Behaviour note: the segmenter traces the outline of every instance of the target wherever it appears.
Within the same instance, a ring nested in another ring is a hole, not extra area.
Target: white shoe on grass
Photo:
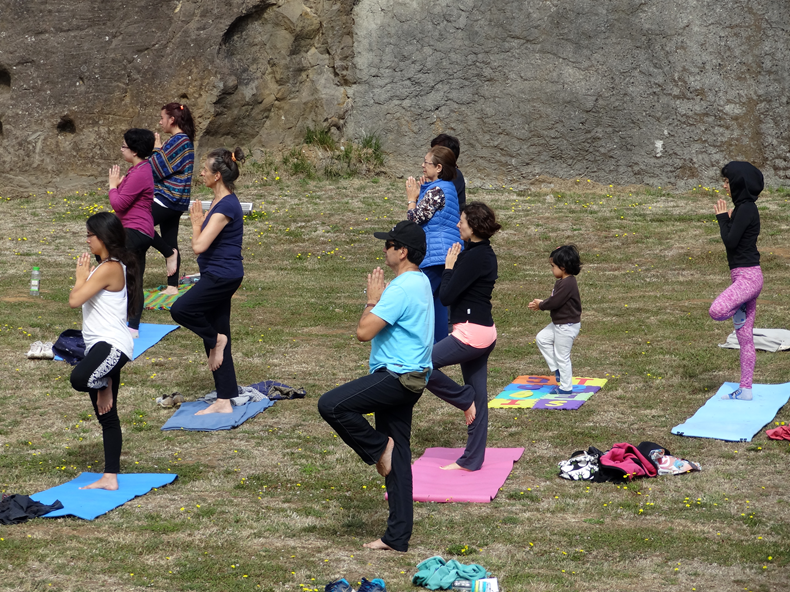
[[[43,344],[41,341],[37,341],[32,344],[31,345],[29,350],[26,355],[28,359],[40,359],[42,355]]]
[[[40,355],[40,359],[47,359],[51,360],[54,359],[53,342],[46,342],[42,344]]]

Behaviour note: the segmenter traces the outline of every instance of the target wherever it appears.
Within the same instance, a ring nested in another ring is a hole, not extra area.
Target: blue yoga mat
[[[139,337],[134,340],[134,344],[133,359],[137,359],[141,355],[147,350],[157,343],[165,336],[169,333],[179,328],[179,325],[153,324],[145,323],[141,323],[139,327]],[[55,356],[55,360],[60,361],[64,360],[59,356]]]
[[[100,489],[80,490],[79,488],[94,482],[103,475],[99,473],[84,472],[74,479],[68,482],[50,489],[31,495],[31,499],[46,504],[52,504],[57,499],[63,504],[64,508],[48,513],[42,517],[51,518],[70,515],[87,520],[92,520],[155,488],[164,486],[176,479],[177,474],[140,473],[118,474],[119,489],[115,491],[99,490]]]
[[[728,441],[751,441],[753,436],[774,419],[777,413],[790,399],[790,383],[771,385],[753,385],[753,401],[726,400],[721,399],[721,395],[735,391],[740,386],[736,383],[725,383],[690,419],[672,429],[671,433],[682,436],[710,438]]]
[[[231,414],[216,413],[205,415],[195,416],[196,412],[208,407],[209,403],[201,402],[185,402],[163,426],[160,430],[177,430],[208,431],[227,430],[237,427],[249,419],[262,412],[267,408],[273,405],[273,401],[266,399],[258,402],[250,402],[238,407],[234,406]]]

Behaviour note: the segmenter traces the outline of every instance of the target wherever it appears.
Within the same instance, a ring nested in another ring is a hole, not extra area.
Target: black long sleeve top
[[[459,254],[453,269],[444,269],[439,294],[442,304],[451,307],[450,322],[454,324],[467,322],[484,326],[493,326],[491,298],[495,282],[498,276],[497,259],[488,239],[477,242],[466,242],[464,250]]]
[[[756,203],[752,201],[743,201],[737,205],[730,216],[725,212],[716,216],[719,225],[721,237],[726,249],[727,258],[730,269],[759,266],[760,262],[760,254],[757,248],[757,242],[760,231],[760,218]]]

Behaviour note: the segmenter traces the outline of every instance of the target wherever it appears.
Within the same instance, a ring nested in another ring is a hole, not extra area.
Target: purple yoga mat
[[[480,470],[472,472],[460,470],[445,471],[440,468],[457,460],[463,453],[464,448],[430,448],[412,465],[413,479],[413,500],[423,502],[461,502],[488,503],[494,498],[512,470],[514,464],[524,452],[524,448],[487,448],[484,464]]]

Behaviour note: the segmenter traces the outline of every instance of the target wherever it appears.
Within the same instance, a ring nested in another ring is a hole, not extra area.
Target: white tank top
[[[96,342],[103,341],[108,343],[122,352],[131,360],[133,356],[133,350],[134,344],[132,336],[127,326],[127,308],[126,267],[121,263],[124,275],[124,288],[118,292],[114,292],[103,289],[82,305],[83,321],[82,331],[87,353]],[[100,266],[103,262],[90,273],[89,279]]]

